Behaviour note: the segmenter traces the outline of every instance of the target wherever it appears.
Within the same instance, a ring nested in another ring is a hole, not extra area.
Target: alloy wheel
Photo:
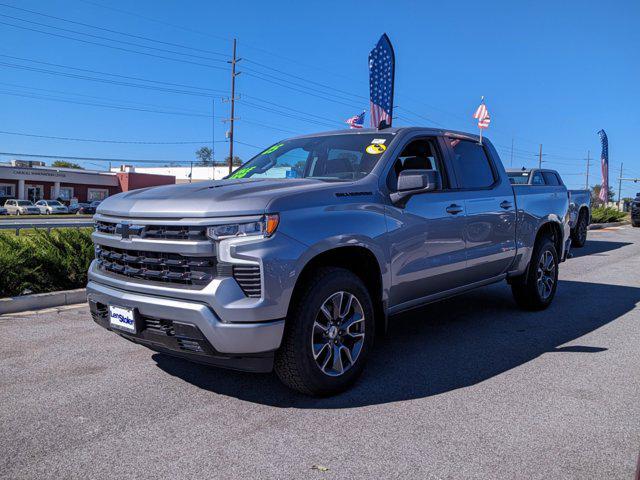
[[[551,295],[556,280],[555,275],[555,260],[552,253],[546,249],[540,258],[537,269],[537,285],[538,291],[542,300],[546,300]]]
[[[356,297],[352,293],[341,291],[333,294],[325,300],[317,313],[313,326],[311,344],[313,358],[322,372],[329,376],[341,376],[355,364],[364,346],[365,334],[365,318],[362,306]]]

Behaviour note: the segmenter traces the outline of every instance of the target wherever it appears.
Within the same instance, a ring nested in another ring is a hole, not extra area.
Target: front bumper
[[[87,296],[93,319],[100,325],[110,330],[108,314],[108,305],[112,304],[125,307],[134,308],[139,322],[139,330],[137,334],[115,331],[120,335],[134,342],[142,344],[152,349],[168,353],[194,361],[234,369],[258,372],[271,371],[273,363],[273,352],[279,347],[284,329],[284,319],[260,322],[226,323],[221,321],[208,304],[153,296],[120,290],[91,280],[87,287]]]

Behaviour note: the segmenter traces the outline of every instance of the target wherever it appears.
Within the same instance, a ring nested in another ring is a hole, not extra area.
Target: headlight
[[[256,236],[261,235],[265,237],[270,237],[276,230],[279,223],[279,214],[264,215],[259,221],[247,223],[239,223],[211,226],[207,228],[207,236],[214,240],[220,240],[233,237]]]

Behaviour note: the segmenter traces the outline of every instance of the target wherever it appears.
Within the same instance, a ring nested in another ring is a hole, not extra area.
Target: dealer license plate
[[[131,333],[137,333],[134,309],[120,306],[110,305],[109,308],[110,323],[111,327],[117,329]]]

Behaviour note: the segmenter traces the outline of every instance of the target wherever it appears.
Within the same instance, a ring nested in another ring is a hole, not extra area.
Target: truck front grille
[[[260,266],[256,265],[233,265],[233,276],[247,297],[261,297],[261,275]]]
[[[193,257],[170,253],[127,250],[100,245],[96,247],[96,257],[100,269],[122,276],[175,284],[204,286],[211,282],[217,272],[217,263],[215,257]]]
[[[134,223],[127,224],[101,221],[95,222],[96,231],[101,233],[121,236],[125,228],[128,237],[142,238],[146,239],[187,240],[195,241],[208,239],[206,235],[206,226],[172,225],[138,225]]]

